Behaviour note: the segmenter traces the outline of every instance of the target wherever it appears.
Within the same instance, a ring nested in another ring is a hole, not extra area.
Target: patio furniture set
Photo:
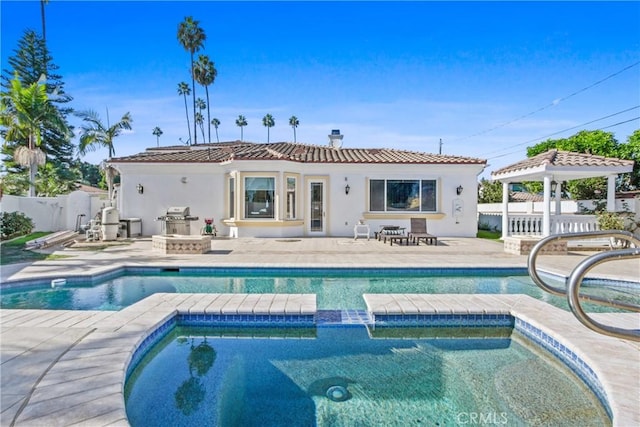
[[[389,240],[391,247],[394,242],[407,245],[412,244],[419,245],[421,240],[428,245],[437,245],[437,237],[427,232],[427,228],[426,219],[422,218],[411,218],[411,228],[408,233],[405,227],[390,225],[382,225],[378,231],[374,232],[374,238],[385,243]],[[368,225],[360,223],[354,227],[354,238],[365,237],[369,238],[370,230]]]

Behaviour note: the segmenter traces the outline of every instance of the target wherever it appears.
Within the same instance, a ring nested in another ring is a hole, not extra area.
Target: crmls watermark
[[[508,423],[507,413],[503,412],[489,412],[485,413],[471,412],[462,412],[457,415],[457,423],[460,425],[503,425]]]

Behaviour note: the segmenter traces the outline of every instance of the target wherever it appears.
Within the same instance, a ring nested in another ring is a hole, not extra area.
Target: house
[[[486,160],[460,156],[440,155],[390,149],[342,148],[342,135],[335,129],[329,137],[329,145],[323,146],[287,142],[269,143],[231,142],[150,148],[140,154],[109,159],[108,164],[121,179],[116,199],[121,218],[141,218],[143,235],[161,234],[162,224],[155,220],[171,207],[189,207],[191,215],[199,218],[190,228],[190,234],[199,234],[206,218],[214,218],[219,235],[238,237],[353,236],[355,225],[362,219],[374,233],[382,225],[397,225],[409,229],[410,217],[422,217],[428,220],[429,231],[438,236],[475,236],[477,229],[477,177],[486,165]]]

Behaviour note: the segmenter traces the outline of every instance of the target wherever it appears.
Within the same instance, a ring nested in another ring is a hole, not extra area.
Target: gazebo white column
[[[615,185],[616,175],[609,175],[607,178],[607,212],[615,212],[616,209],[615,204]]]
[[[561,192],[562,186],[562,182],[556,182],[555,197],[555,215],[561,215],[561,198],[562,190]]]
[[[550,235],[550,206],[551,180],[551,176],[545,175],[543,179],[543,213],[542,236],[546,237]]]
[[[509,236],[508,225],[509,221],[508,220],[508,214],[509,186],[509,182],[502,182],[502,239]]]

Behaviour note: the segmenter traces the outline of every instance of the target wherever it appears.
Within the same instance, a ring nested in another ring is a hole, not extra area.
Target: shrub
[[[3,241],[17,236],[29,234],[33,230],[34,226],[33,220],[20,212],[0,212],[0,234]]]

